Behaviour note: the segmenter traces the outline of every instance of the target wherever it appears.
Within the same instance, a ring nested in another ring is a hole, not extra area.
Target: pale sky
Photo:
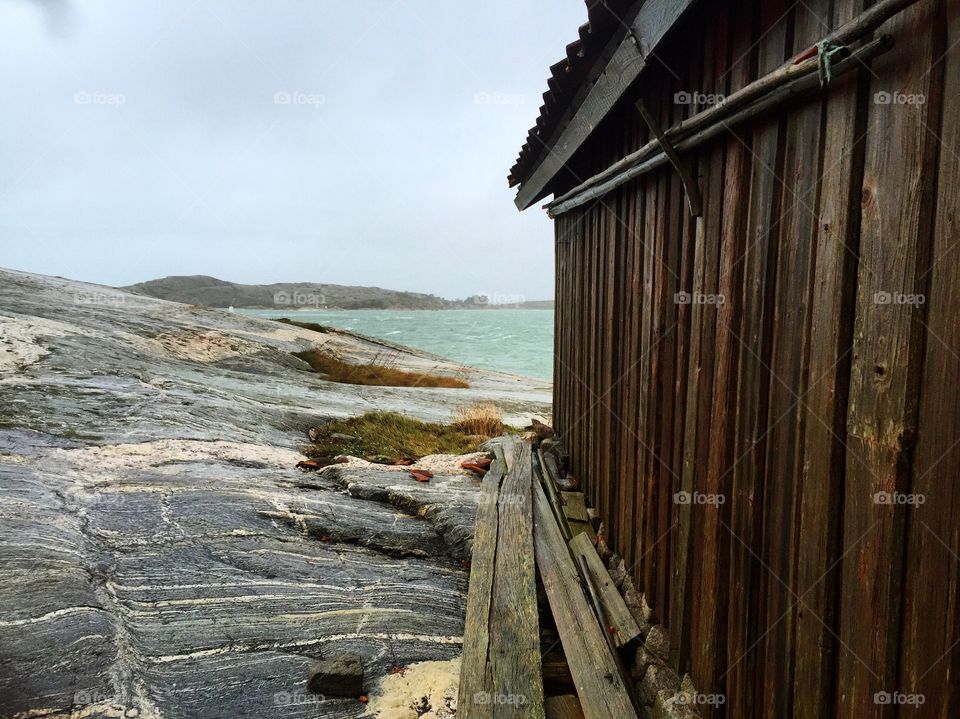
[[[313,281],[423,291],[457,299],[481,292],[545,299],[553,293],[552,228],[540,208],[517,213],[505,179],[541,103],[549,65],[560,59],[587,15],[583,0],[85,0],[0,0],[0,266],[120,286],[172,274],[206,274],[238,282]]]

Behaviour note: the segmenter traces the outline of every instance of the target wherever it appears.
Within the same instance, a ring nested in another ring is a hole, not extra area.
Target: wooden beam
[[[533,484],[534,540],[537,564],[582,706],[585,719],[636,719],[636,712],[602,632],[580,587],[578,573],[552,513],[547,499],[541,487]]]
[[[740,114],[741,109],[752,106],[787,85],[805,77],[816,76],[816,84],[820,83],[819,73],[820,64],[816,55],[801,54],[738,90],[725,99],[666,131],[665,138],[674,148],[681,141],[699,133],[711,138],[715,133],[706,131],[734,123],[722,121],[735,115],[739,118],[750,117],[755,113]],[[585,180],[547,205],[551,215],[558,215],[578,205],[569,203],[572,198],[585,201],[596,198],[638,175],[626,171],[639,166],[646,167],[648,160],[655,159],[657,168],[668,160],[661,150],[658,139],[653,139],[638,150],[622,158],[604,170]],[[882,0],[823,38],[821,42],[839,45],[845,45],[857,41],[878,28],[881,24],[919,0]],[[861,54],[860,63],[870,58]],[[815,83],[809,82],[803,87],[813,87]],[[854,65],[848,62],[844,65],[848,69]],[[780,92],[780,102],[787,96]],[[647,167],[643,173],[653,168]]]
[[[658,48],[669,30],[679,21],[695,0],[648,0],[641,5],[626,35],[570,120],[560,132],[558,137],[549,143],[542,160],[530,176],[520,187],[515,202],[519,209],[524,210],[548,194],[547,185],[579,149],[647,65],[647,60]]]
[[[803,93],[821,89],[818,75],[815,70],[792,78],[753,103],[731,114],[732,103],[720,104],[672,128],[665,133],[666,138],[674,143],[673,147],[679,152],[688,152],[756,116],[781,105]],[[554,217],[603,196],[636,178],[668,163],[669,159],[656,141],[610,166],[547,205],[548,213]],[[893,41],[889,35],[882,35],[834,65],[832,71],[834,77],[862,67],[875,57],[891,49]],[[706,124],[700,122],[701,116],[712,115],[715,108],[723,109],[721,116]],[[691,134],[693,126],[703,128]],[[677,135],[684,139],[676,140]]]
[[[584,559],[603,606],[604,613],[609,623],[613,640],[617,647],[622,648],[641,635],[640,628],[613,582],[611,577],[587,535],[579,534],[570,541],[569,546],[574,555]]]
[[[507,441],[508,460],[500,454],[482,482],[475,532],[464,636],[464,645],[459,694],[459,715],[467,719],[509,717],[544,718],[543,694],[533,547],[531,447],[527,442],[516,446]],[[504,473],[505,466],[512,466],[511,471]]]

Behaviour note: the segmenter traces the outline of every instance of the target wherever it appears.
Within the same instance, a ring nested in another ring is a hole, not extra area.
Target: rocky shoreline
[[[482,400],[497,402],[511,424],[548,411],[549,386],[541,381],[457,366],[438,357],[336,332],[320,335],[301,328],[138,296],[84,283],[0,270],[0,680],[0,717],[361,717],[376,711],[380,680],[403,684],[412,698],[457,662],[460,652],[476,486],[452,458],[431,458],[438,470],[430,484],[419,484],[402,472],[357,461],[308,475],[295,469],[305,428],[329,417],[342,417],[374,409],[402,411],[423,420],[446,421],[454,407]],[[366,362],[386,352],[403,369],[468,376],[470,389],[364,387],[324,382],[292,354],[328,342],[343,356]],[[356,652],[363,658],[371,705],[352,699],[321,699],[305,690],[310,663],[339,652]],[[383,715],[403,716],[404,702]]]

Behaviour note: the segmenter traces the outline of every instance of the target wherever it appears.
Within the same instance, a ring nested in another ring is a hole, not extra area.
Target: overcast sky
[[[0,266],[117,285],[174,274],[207,274],[238,282],[310,281],[370,285],[462,297],[480,292],[552,297],[552,229],[541,209],[517,213],[505,177],[539,110],[549,65],[559,60],[587,14],[582,0],[83,0],[0,0]]]

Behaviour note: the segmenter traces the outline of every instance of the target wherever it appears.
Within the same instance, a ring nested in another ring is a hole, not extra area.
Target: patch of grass
[[[404,387],[427,387],[466,388],[470,385],[459,378],[427,373],[411,372],[392,367],[389,362],[377,361],[367,364],[355,364],[347,362],[332,353],[319,348],[305,351],[292,353],[297,357],[307,362],[313,370],[324,375],[326,379],[336,382],[364,385]]]
[[[304,453],[312,457],[324,456],[329,457],[345,454],[362,457],[382,456],[394,460],[406,458],[414,460],[429,454],[464,454],[477,451],[479,445],[489,437],[470,434],[448,425],[424,422],[393,412],[374,411],[359,416],[327,423],[313,430],[316,440]],[[347,439],[331,436],[336,434],[356,439]]]
[[[306,322],[299,321],[287,318],[277,318],[277,321],[286,324],[321,333],[326,334],[330,332],[331,328],[318,323]]]
[[[452,428],[470,435],[498,436],[504,433],[505,427],[500,410],[493,403],[479,403],[454,410]]]

